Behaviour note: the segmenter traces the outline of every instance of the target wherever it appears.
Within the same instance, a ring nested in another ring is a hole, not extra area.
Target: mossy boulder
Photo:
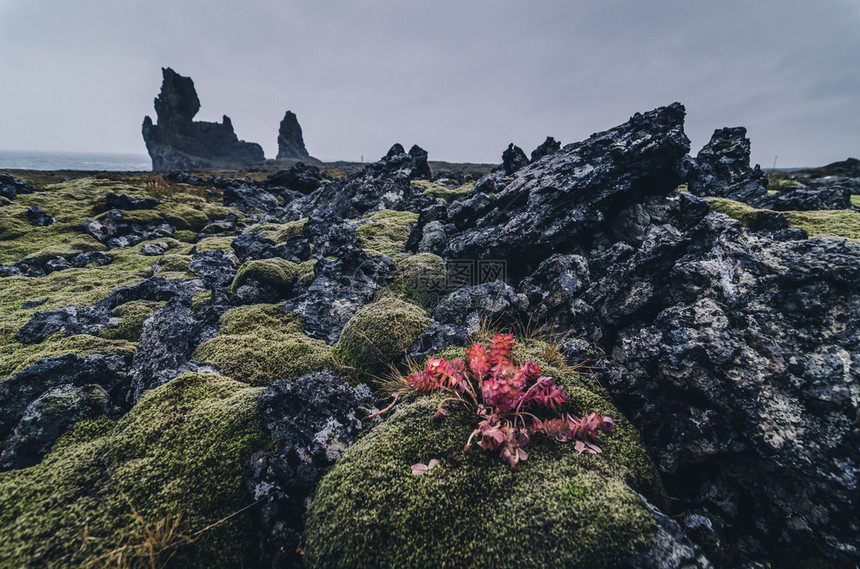
[[[220,335],[201,344],[193,353],[193,359],[214,365],[223,373],[238,380],[254,385],[267,385],[277,379],[293,379],[314,371],[319,371],[332,365],[331,348],[323,341],[310,338],[302,333],[259,336],[254,334],[234,335]]]
[[[301,264],[294,263],[280,258],[267,259],[247,261],[240,266],[231,287],[231,292],[235,292],[249,279],[254,279],[259,283],[280,291],[286,291],[290,289],[297,278],[306,274],[308,268]]]
[[[220,334],[200,345],[192,355],[195,360],[214,365],[223,373],[235,379],[255,385],[267,385],[277,379],[292,379],[332,366],[331,347],[320,340],[310,338],[304,334],[301,319],[296,315],[286,311],[281,304],[260,304],[230,309],[221,318]]]
[[[347,367],[356,369],[356,378],[365,381],[372,379],[373,375],[383,374],[412,344],[430,324],[430,320],[423,309],[415,305],[393,297],[387,297],[367,305],[358,310],[346,324],[335,347],[336,356],[343,358]]]
[[[112,310],[111,314],[122,319],[116,326],[109,326],[102,330],[101,336],[110,339],[126,340],[130,342],[139,342],[141,337],[143,324],[144,320],[165,304],[165,302],[155,301],[138,300],[128,302],[121,305]]]
[[[359,239],[357,244],[370,254],[383,254],[396,259],[403,256],[402,247],[409,235],[411,228],[418,220],[418,214],[404,211],[388,210],[382,210],[363,217],[364,223],[358,227]]]
[[[637,433],[601,392],[584,379],[549,365],[544,370],[562,384],[569,399],[564,410],[579,414],[595,411],[612,416],[618,425],[613,433],[598,438],[603,454],[579,455],[570,444],[563,445],[536,435],[528,447],[529,458],[513,472],[496,456],[477,448],[464,454],[464,444],[479,421],[473,412],[452,401],[445,405],[449,415],[439,422],[432,418],[442,396],[423,396],[398,408],[393,415],[347,450],[319,484],[308,512],[305,536],[305,560],[311,568],[416,567],[473,568],[611,567],[617,558],[649,544],[656,528],[654,519],[639,493],[660,504],[665,499],[656,470],[645,452]],[[422,476],[413,476],[411,465],[437,459],[440,463]],[[534,346],[525,352],[537,354],[543,348]]]
[[[242,480],[252,453],[262,448],[265,438],[256,401],[262,391],[220,376],[187,373],[145,394],[131,412],[115,423],[105,419],[85,421],[58,442],[41,463],[29,468],[0,473],[0,567],[151,566],[163,566],[169,558],[171,566],[234,567],[253,564],[254,554],[248,546],[255,541],[249,513],[242,510],[251,504]]]
[[[108,339],[85,334],[81,334],[66,337],[54,335],[39,344],[27,345],[15,344],[5,346],[4,351],[0,352],[0,378],[10,376],[21,371],[40,360],[70,353],[75,354],[82,358],[96,354],[125,356],[130,359],[136,351],[136,344],[130,342],[123,339]]]
[[[402,295],[404,299],[421,305],[425,307],[431,307],[437,303],[439,294],[447,280],[447,267],[445,261],[439,256],[429,253],[420,253],[405,257],[397,262],[393,280],[390,287],[393,292]]]

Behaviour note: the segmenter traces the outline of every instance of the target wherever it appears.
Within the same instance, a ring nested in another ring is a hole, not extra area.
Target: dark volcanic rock
[[[512,143],[510,143],[508,148],[502,153],[502,165],[501,167],[505,174],[510,175],[529,164],[529,160],[528,158],[522,149]]]
[[[16,340],[24,344],[30,344],[39,343],[52,334],[57,333],[65,335],[73,335],[81,332],[81,325],[78,318],[78,312],[76,306],[68,306],[48,311],[36,312],[32,318],[16,333]]]
[[[71,353],[60,356],[41,360],[12,376],[0,382],[0,451],[2,455],[0,469],[25,467],[37,462],[58,438],[78,420],[91,417],[102,410],[111,414],[117,409],[127,409],[124,402],[128,386],[128,359],[122,356],[106,356],[97,354],[82,358]]]
[[[26,216],[29,223],[34,226],[41,227],[48,226],[54,223],[54,218],[50,217],[47,213],[37,206],[32,206],[26,210]]]
[[[234,132],[230,119],[224,115],[222,123],[204,122],[194,122],[193,118],[201,106],[191,79],[179,75],[169,68],[162,68],[163,82],[160,94],[154,101],[157,118],[157,125],[148,116],[143,120],[142,133],[155,170],[175,170],[247,165],[262,162],[266,158],[259,144],[240,141]]]
[[[552,137],[547,137],[545,141],[532,151],[531,156],[531,162],[535,162],[546,155],[552,154],[561,150],[561,143],[557,141]]]
[[[158,206],[161,202],[153,198],[135,198],[123,193],[118,195],[110,192],[105,198],[105,211],[113,209],[126,210],[135,210],[152,209]]]
[[[170,299],[167,304],[144,321],[141,339],[132,362],[129,401],[136,402],[143,392],[161,385],[183,373],[194,371],[215,371],[190,360],[192,352],[198,345],[214,336],[217,332],[219,314],[213,314],[202,318],[190,309],[191,301],[190,296],[180,296]]]
[[[31,193],[35,190],[29,184],[19,179],[7,174],[0,174],[0,196],[10,200],[14,200],[17,194],[26,193]]]
[[[335,344],[341,331],[351,316],[361,307],[371,301],[377,289],[388,284],[395,266],[393,260],[386,256],[371,256],[353,244],[356,232],[354,227],[334,220],[335,214],[329,216],[311,216],[303,232],[314,244],[314,257],[317,261],[312,282],[285,303],[285,308],[299,314],[305,322],[307,335]]]
[[[224,205],[234,207],[244,213],[253,214],[265,214],[272,215],[277,213],[280,208],[280,204],[275,196],[264,190],[248,184],[243,184],[237,186],[229,187],[224,190],[223,197],[223,201]]]
[[[612,231],[615,213],[648,196],[666,196],[681,182],[680,161],[689,148],[689,141],[683,131],[684,108],[678,103],[643,114],[637,114],[627,123],[609,131],[593,135],[586,141],[566,146],[563,150],[515,172],[513,180],[497,193],[492,209],[480,218],[476,226],[449,237],[442,248],[432,251],[446,258],[481,259],[506,259],[509,273],[515,276],[527,275],[544,259],[557,252],[587,251],[599,243],[601,233]],[[475,189],[486,184],[482,179]]]
[[[702,148],[695,160],[688,160],[689,171],[687,177],[689,191],[696,195],[721,197],[752,204],[767,195],[767,175],[757,166],[750,169],[750,141],[746,136],[746,129],[742,127],[716,129],[709,143]]]
[[[302,560],[297,552],[307,501],[320,477],[352,443],[369,415],[375,411],[373,397],[365,384],[354,388],[328,370],[289,381],[275,381],[258,400],[265,429],[271,434],[273,445],[271,451],[255,453],[251,459],[250,473],[246,484],[254,500],[264,500],[260,510],[260,554],[265,567],[293,566]]]
[[[304,194],[308,194],[319,188],[326,181],[331,181],[330,177],[322,173],[317,167],[308,165],[304,163],[300,163],[293,165],[289,170],[283,170],[269,176],[263,183],[271,192],[281,188],[298,192]]]
[[[109,395],[101,385],[89,384],[79,386],[72,384],[64,384],[47,390],[27,407],[14,431],[2,444],[2,453],[0,453],[0,470],[24,468],[38,463],[44,455],[48,453],[58,438],[73,427],[77,422],[102,416],[118,417],[119,411],[112,403]]]
[[[843,561],[860,559],[857,538],[857,485],[860,474],[860,435],[854,423],[860,414],[860,339],[860,301],[850,284],[860,277],[860,246],[833,238],[780,242],[746,233],[738,222],[711,214],[688,234],[655,233],[638,249],[591,261],[592,284],[582,297],[594,311],[603,335],[601,343],[612,352],[601,380],[624,410],[639,417],[637,424],[672,494],[705,513],[713,522],[732,562],[767,555],[822,555]]]
[[[81,223],[81,229],[110,248],[122,248],[137,244],[145,240],[173,233],[175,229],[166,222],[160,219],[144,222],[127,220],[121,210],[111,210],[97,218],[87,220]]]
[[[836,184],[815,188],[805,187],[786,187],[774,194],[768,194],[766,198],[760,201],[756,206],[779,211],[839,210],[852,208],[851,200],[852,188]]]
[[[333,181],[305,198],[294,202],[293,206],[305,216],[312,212],[333,211],[345,219],[356,218],[369,212],[385,209],[420,211],[437,201],[433,198],[423,195],[423,189],[411,186],[411,180],[429,178],[431,173],[427,160],[427,152],[414,145],[408,154],[400,144],[395,144],[379,162],[369,165],[361,172]]]
[[[302,134],[302,130],[295,114],[288,110],[280,124],[278,135],[278,151],[277,158],[308,159],[309,155],[305,147]]]

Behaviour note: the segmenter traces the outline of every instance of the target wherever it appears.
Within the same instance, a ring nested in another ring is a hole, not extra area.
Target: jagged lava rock
[[[142,133],[153,164],[153,170],[162,171],[247,165],[262,162],[265,158],[262,147],[258,144],[240,141],[234,132],[231,120],[225,115],[221,123],[192,121],[201,106],[191,78],[179,75],[170,68],[162,68],[163,80],[161,92],[154,102],[157,118],[157,125],[148,116],[143,120]]]
[[[556,252],[569,252],[577,247],[589,249],[598,233],[611,230],[614,214],[648,195],[665,196],[681,182],[679,162],[689,149],[689,141],[683,130],[684,107],[676,103],[644,114],[637,114],[628,122],[611,130],[593,135],[585,141],[569,145],[561,151],[520,169],[509,183],[500,182],[493,174],[476,185],[476,193],[483,186],[492,183],[498,191],[489,210],[481,214],[476,226],[472,223],[445,242],[441,250],[431,251],[447,258],[488,259],[506,259],[510,270],[516,277],[525,275],[544,259]]]
[[[285,115],[279,126],[278,139],[278,151],[277,158],[306,159],[310,157],[303,140],[302,131],[295,114],[288,110]]]
[[[700,151],[694,161],[688,159],[689,172],[687,178],[689,191],[698,196],[706,195],[726,198],[751,204],[767,195],[767,175],[756,165],[755,169],[750,168],[750,152],[751,144],[744,127],[716,129],[709,142]]]
[[[367,421],[367,417],[375,411],[373,396],[366,385],[352,387],[328,369],[289,381],[281,380],[275,382],[260,396],[259,405],[265,429],[271,436],[273,443],[271,450],[256,452],[251,459],[251,472],[246,484],[255,501],[264,500],[259,512],[260,525],[260,553],[267,566],[292,566],[301,560],[298,550],[308,498],[320,478],[354,440]]]

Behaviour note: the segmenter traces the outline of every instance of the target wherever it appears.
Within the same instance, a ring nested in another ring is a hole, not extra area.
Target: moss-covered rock
[[[260,304],[230,309],[221,318],[220,334],[200,345],[191,356],[196,360],[214,365],[223,373],[235,379],[255,385],[267,385],[277,379],[291,379],[332,366],[331,348],[320,340],[310,338],[303,333],[303,324],[298,316],[285,310],[281,304]]]
[[[37,466],[0,474],[0,567],[149,566],[151,548],[156,566],[163,566],[169,557],[171,566],[235,567],[252,564],[253,527],[248,513],[242,511],[250,502],[242,481],[251,453],[263,447],[264,437],[256,401],[262,391],[223,377],[189,373],[145,394],[132,411],[116,423],[103,419],[83,422],[57,443],[51,453]]]
[[[303,332],[304,328],[301,318],[293,312],[286,311],[281,303],[273,304],[259,304],[234,308],[229,310],[223,314],[220,320],[220,333],[226,335],[254,334],[260,336],[276,336],[286,334]]]
[[[84,357],[95,354],[132,356],[136,349],[136,344],[120,339],[109,339],[83,334],[65,337],[59,337],[53,336],[38,344],[28,345],[6,346],[6,350],[0,351],[0,378],[13,375],[42,359],[54,357],[69,353]]]
[[[269,258],[271,259],[254,260],[243,263],[238,270],[231,287],[233,293],[250,278],[262,284],[281,290],[286,290],[290,288],[300,273],[299,265],[280,258]]]
[[[372,380],[372,376],[384,373],[395,360],[404,353],[429,325],[430,321],[422,308],[396,298],[388,297],[367,305],[358,310],[346,324],[335,347],[336,356],[344,359],[347,366],[356,369],[356,378],[365,381]]]
[[[410,212],[391,210],[382,210],[368,215],[363,218],[365,222],[358,227],[359,239],[358,245],[370,254],[383,254],[396,259],[404,255],[401,250],[404,243],[408,237],[412,225],[417,222],[418,214]]]
[[[163,306],[166,302],[139,300],[128,302],[117,307],[111,311],[112,315],[123,318],[116,326],[109,326],[102,330],[101,336],[105,338],[126,340],[132,342],[139,342],[142,334],[142,327],[144,320],[157,310]]]
[[[419,304],[425,307],[429,307],[435,304],[433,295],[438,292],[447,280],[447,267],[444,260],[439,256],[429,253],[421,253],[405,257],[397,262],[394,278],[390,286],[391,290],[400,295],[406,300]]]
[[[423,194],[450,202],[468,195],[475,188],[475,182],[468,182],[461,185],[436,183],[426,180],[413,180],[410,184],[413,188],[422,190]]]
[[[860,212],[848,210],[796,211],[786,211],[776,212],[754,208],[744,203],[722,198],[706,197],[712,209],[738,220],[746,227],[754,228],[764,225],[770,217],[778,215],[784,216],[792,227],[806,230],[810,237],[825,236],[841,237],[854,241],[860,241]]]
[[[193,359],[214,365],[223,373],[238,380],[254,385],[267,385],[277,379],[293,379],[314,371],[319,371],[332,365],[331,348],[323,341],[310,338],[302,333],[276,334],[261,337],[255,334],[220,335],[201,344],[192,355]]]
[[[611,567],[614,559],[650,542],[655,529],[654,519],[637,492],[660,504],[664,496],[655,468],[645,453],[637,433],[601,392],[584,379],[548,365],[544,371],[563,385],[569,400],[564,409],[578,414],[593,411],[611,415],[618,425],[613,434],[599,437],[602,455],[579,455],[570,444],[564,445],[536,435],[528,447],[529,458],[513,472],[497,457],[478,448],[466,454],[462,448],[479,419],[462,405],[447,403],[448,416],[439,422],[431,419],[442,396],[424,396],[399,408],[392,416],[347,450],[318,486],[308,513],[305,537],[305,559],[309,567],[430,567],[473,568]],[[440,464],[420,477],[412,475],[411,465],[437,459]],[[543,347],[533,344],[522,354],[543,352]]]

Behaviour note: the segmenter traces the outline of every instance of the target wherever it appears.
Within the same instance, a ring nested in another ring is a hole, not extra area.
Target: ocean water
[[[0,150],[0,169],[53,170],[119,171],[151,171],[151,162],[148,156],[129,154],[53,152],[9,151]]]

